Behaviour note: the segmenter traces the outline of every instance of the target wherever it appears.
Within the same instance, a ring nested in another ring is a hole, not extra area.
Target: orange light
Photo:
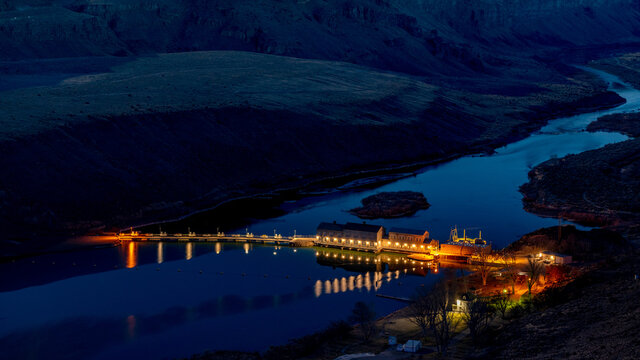
[[[128,245],[128,249],[126,263],[126,267],[128,268],[132,268],[137,266],[137,244],[134,242],[130,242]]]

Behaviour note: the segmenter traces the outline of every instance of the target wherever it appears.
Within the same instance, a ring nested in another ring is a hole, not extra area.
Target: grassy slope
[[[471,5],[437,1],[420,2],[359,0],[265,1],[128,1],[92,2],[64,0],[10,0],[0,14],[0,51],[3,60],[18,60],[1,63],[0,89],[7,89],[0,98],[2,167],[7,170],[0,179],[0,220],[6,236],[32,237],[55,230],[84,229],[106,225],[125,225],[187,213],[232,198],[300,184],[310,179],[470,152],[486,150],[524,136],[550,117],[619,101],[592,78],[556,62],[558,49],[586,49],[633,44],[637,39],[632,30],[639,18],[637,4],[630,0],[596,1],[538,2],[475,2]],[[296,56],[287,58],[239,52],[179,53],[142,58],[98,56],[203,50],[228,49]],[[339,60],[369,67],[299,58]],[[58,58],[68,56],[75,59],[28,61],[23,59]],[[383,70],[421,75],[415,78]]]
[[[2,168],[9,169],[0,180],[0,209],[7,234],[28,236],[53,229],[84,229],[105,224],[122,225],[184,213],[233,197],[268,191],[278,186],[295,186],[309,179],[389,165],[434,159],[447,155],[487,149],[522,136],[542,123],[543,118],[556,112],[571,111],[586,97],[603,96],[597,103],[618,100],[603,93],[605,87],[579,71],[557,83],[550,82],[537,84],[543,91],[514,96],[475,93],[431,85],[404,75],[377,71],[346,63],[307,60],[241,52],[197,52],[153,56],[117,63],[111,71],[69,77],[57,84],[4,91],[0,100]],[[55,72],[63,65],[47,63]]]

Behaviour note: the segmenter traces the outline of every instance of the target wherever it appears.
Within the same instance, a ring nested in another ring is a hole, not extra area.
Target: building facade
[[[363,223],[362,224],[354,223],[339,224],[335,223],[322,223],[318,226],[316,236],[316,242],[318,245],[362,250],[373,251],[378,251],[382,245],[382,239],[385,234],[385,230],[383,226]]]
[[[422,230],[391,228],[390,230],[388,239],[383,240],[383,248],[389,250],[405,252],[429,252],[437,250],[438,246],[438,241],[429,241],[429,232]]]

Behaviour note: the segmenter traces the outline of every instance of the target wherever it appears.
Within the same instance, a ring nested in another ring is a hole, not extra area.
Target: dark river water
[[[456,274],[463,270],[442,266],[421,266],[399,255],[383,254],[379,255],[318,249],[228,244],[131,243],[124,246],[39,256],[0,265],[0,359],[125,359],[185,357],[208,349],[264,350],[269,346],[325,328],[332,321],[346,319],[356,301],[371,302],[380,316],[405,306],[402,302],[381,298],[377,294],[409,298],[417,286],[429,286],[447,273]],[[640,92],[629,88],[614,87],[627,103],[615,109],[558,119],[528,138],[501,148],[492,156],[471,156],[427,168],[411,176],[377,188],[364,191],[337,192],[282,205],[287,215],[251,223],[249,230],[256,234],[313,234],[320,221],[360,221],[345,211],[357,206],[362,198],[381,191],[413,190],[423,192],[432,206],[408,218],[372,222],[387,226],[428,229],[434,239],[447,240],[451,227],[466,228],[473,237],[481,229],[483,237],[497,247],[501,247],[538,228],[557,224],[557,220],[541,218],[523,211],[518,187],[527,181],[527,173],[535,165],[552,157],[581,152],[627,139],[623,135],[612,133],[586,133],[583,128],[603,114],[634,111],[640,108]],[[606,81],[623,83],[613,76],[598,72]]]

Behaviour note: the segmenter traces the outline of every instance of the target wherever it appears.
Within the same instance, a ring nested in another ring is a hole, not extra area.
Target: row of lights
[[[352,239],[344,239],[346,238],[339,239],[335,237],[332,239],[329,237],[324,237],[324,242],[333,242],[346,244],[347,242],[354,245],[356,244],[356,240]],[[366,241],[365,240],[364,245],[369,247],[374,246],[378,246],[378,242],[374,242]],[[361,240],[357,240],[357,245],[362,246],[363,246],[363,241]],[[316,236],[316,239],[319,240],[322,238],[320,236]]]

